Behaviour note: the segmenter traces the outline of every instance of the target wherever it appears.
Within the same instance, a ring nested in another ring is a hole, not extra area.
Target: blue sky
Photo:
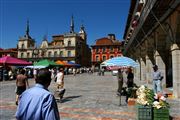
[[[127,19],[130,4],[130,0],[0,0],[0,48],[11,48],[16,47],[19,37],[25,35],[26,25],[27,19],[29,19],[30,25],[30,33],[31,37],[35,39],[39,45],[42,40],[44,35],[48,35],[48,41],[52,41],[52,35],[63,34],[69,32],[70,28],[70,20],[73,13],[73,17],[74,15],[75,31],[79,32],[81,23],[83,23],[86,31],[88,35],[87,44],[91,45],[95,44],[95,40],[100,38],[105,37],[110,33],[115,33],[117,40],[122,40]]]

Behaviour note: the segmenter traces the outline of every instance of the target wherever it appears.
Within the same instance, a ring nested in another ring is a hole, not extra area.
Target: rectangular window
[[[71,51],[68,51],[68,57],[71,57]]]
[[[99,52],[99,50],[100,49],[96,48],[96,52]]]
[[[103,52],[106,52],[106,48],[104,46],[102,49]]]
[[[113,52],[113,47],[110,47],[110,52]]]

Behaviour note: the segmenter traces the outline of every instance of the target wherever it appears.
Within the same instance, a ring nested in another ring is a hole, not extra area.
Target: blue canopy
[[[127,57],[121,56],[123,57],[115,57],[111,59],[109,59],[105,61],[102,63],[101,64],[101,65],[106,66],[110,66],[123,67],[121,68],[126,67],[137,67],[140,65],[132,59]]]
[[[73,62],[68,62],[66,63],[75,67],[81,67],[81,65],[79,64],[77,64]]]

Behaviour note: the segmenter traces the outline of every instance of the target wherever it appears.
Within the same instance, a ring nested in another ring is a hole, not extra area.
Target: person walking
[[[39,70],[35,80],[36,82],[35,86],[27,90],[21,95],[19,100],[19,104],[17,108],[16,115],[16,119],[19,120],[60,120],[60,117],[56,101],[52,93],[48,91],[48,88],[51,82],[51,72],[47,69],[44,68]]]
[[[60,68],[56,76],[54,77],[58,80],[56,80],[57,85],[57,89],[65,87],[64,86],[64,72],[63,68]]]
[[[162,77],[160,70],[159,72],[158,67],[157,65],[153,65],[153,70],[154,70],[152,74],[153,83],[153,87],[154,93],[158,93],[162,92],[161,80],[163,79],[163,75]]]
[[[16,101],[15,102],[17,106],[18,104],[19,97],[26,89],[27,86],[29,89],[29,85],[27,76],[25,75],[25,71],[26,70],[22,69],[21,68],[20,73],[21,74],[17,75],[16,80]]]
[[[64,83],[64,72],[63,68],[60,68],[59,71],[56,76],[57,80],[56,82],[57,84],[57,88],[56,93],[57,91],[60,98],[60,101],[61,103],[65,92]]]

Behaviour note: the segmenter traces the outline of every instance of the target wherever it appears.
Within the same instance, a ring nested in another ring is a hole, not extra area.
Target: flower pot
[[[135,105],[136,101],[137,100],[133,98],[129,98],[128,101],[128,106],[130,106]]]

